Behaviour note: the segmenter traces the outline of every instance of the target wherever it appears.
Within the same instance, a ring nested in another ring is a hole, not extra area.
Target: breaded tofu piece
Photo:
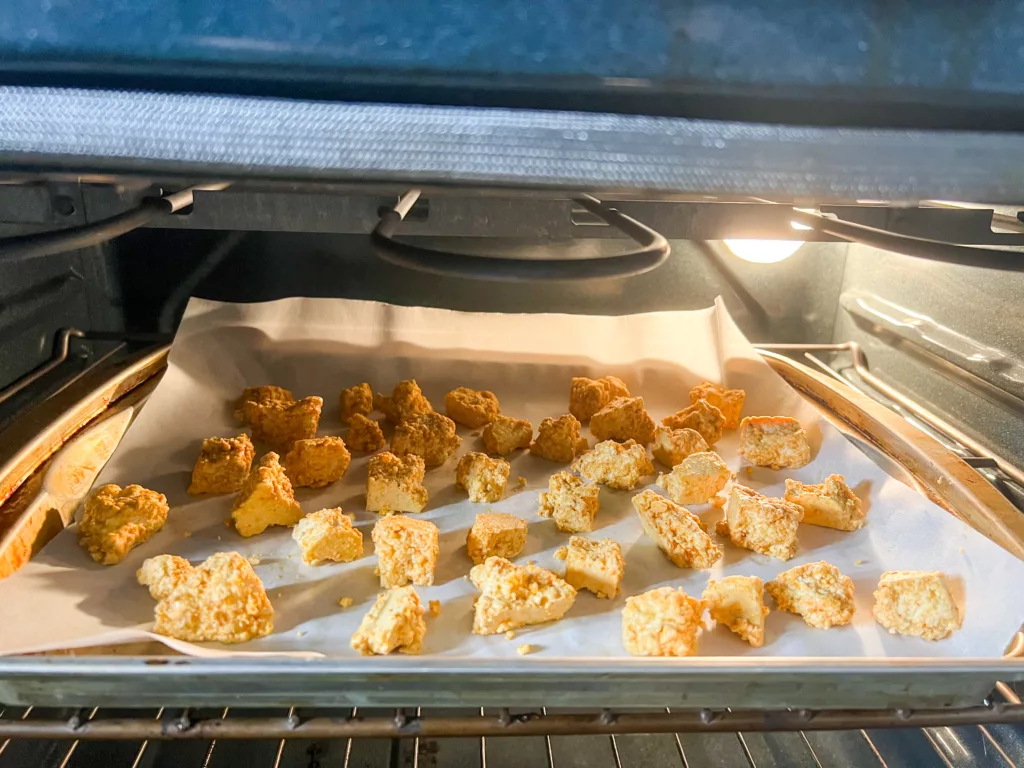
[[[632,503],[639,516],[646,535],[651,538],[676,566],[681,568],[704,569],[711,568],[722,556],[722,551],[703,529],[699,518],[684,508],[650,490],[646,490],[632,497]]]
[[[238,533],[245,538],[261,533],[272,525],[293,526],[301,519],[303,513],[294,495],[292,486],[276,453],[269,452],[252,469],[245,483],[239,492],[234,503],[231,518]]]
[[[941,571],[892,571],[883,573],[875,592],[873,612],[876,622],[892,633],[914,636],[933,641],[945,638],[961,627],[963,618],[950,590],[946,577]]]
[[[487,452],[504,456],[522,448],[529,448],[533,435],[533,428],[531,423],[527,420],[508,417],[500,414],[485,426],[482,432],[482,438]]]
[[[494,556],[511,559],[519,555],[527,541],[527,525],[526,521],[514,515],[502,513],[482,513],[476,515],[474,523],[468,533],[466,543],[468,555],[475,564],[479,565],[488,558]]]
[[[653,474],[654,468],[644,446],[631,439],[621,444],[612,440],[601,441],[591,450],[579,457],[572,465],[572,469],[589,481],[604,484],[611,488],[626,490],[634,488],[644,476]]]
[[[735,545],[785,561],[791,559],[796,552],[798,527],[804,511],[798,506],[780,499],[760,495],[751,489],[740,485],[734,485],[726,503],[724,519],[716,525],[717,533],[728,537]]]
[[[764,638],[765,618],[770,611],[764,604],[764,585],[759,577],[735,575],[718,580],[710,580],[702,595],[702,599],[707,603],[710,615],[716,622],[725,626],[753,647],[758,648],[763,646]]]
[[[699,400],[688,407],[663,419],[662,425],[675,429],[689,428],[699,433],[710,446],[721,439],[725,425],[725,418],[721,411],[716,407],[703,400]]]
[[[348,419],[349,428],[345,438],[345,443],[350,450],[360,452],[374,452],[384,447],[386,441],[380,426],[377,422],[361,414],[355,414]]]
[[[473,567],[470,572],[470,580],[481,592],[475,603],[473,633],[483,635],[502,633],[522,627],[561,619],[573,604],[577,593],[573,587],[550,571],[536,566],[519,566],[502,557],[489,557],[484,563]]]
[[[619,544],[612,539],[592,540],[577,536],[572,536],[567,549],[565,581],[577,590],[587,589],[599,598],[613,599],[618,595],[625,568],[625,563]]]
[[[349,468],[351,456],[343,440],[333,435],[296,441],[284,459],[283,465],[293,487],[310,487],[317,488],[324,487],[339,480]]]
[[[530,446],[531,453],[551,461],[565,463],[572,461],[577,454],[587,450],[586,440],[580,437],[581,424],[572,414],[567,414],[555,419],[549,417],[543,419],[538,429],[537,439]]]
[[[123,488],[114,484],[108,484],[96,489],[86,503],[81,521],[78,526],[79,542],[96,562],[105,565],[117,564],[135,547],[145,542],[164,526],[170,508],[164,495],[135,484]]]
[[[429,401],[423,394],[417,382],[413,378],[401,382],[394,387],[391,397],[376,393],[373,400],[374,409],[382,411],[389,422],[396,425],[414,416],[433,412],[433,408]]]
[[[851,491],[842,475],[832,473],[820,485],[808,485],[792,479],[786,479],[785,500],[801,507],[804,512],[802,523],[832,528],[845,531],[855,531],[862,527],[866,522],[861,500]]]
[[[351,562],[361,557],[363,553],[363,534],[353,526],[351,519],[342,511],[341,507],[318,510],[305,516],[293,528],[292,538],[300,547],[303,562],[308,565],[318,565],[328,562]]]
[[[611,401],[591,417],[590,424],[591,433],[600,441],[607,440],[615,440],[620,441],[633,440],[643,446],[652,441],[656,422],[646,413],[643,397],[619,397]]]
[[[498,502],[504,493],[511,467],[507,460],[488,457],[485,453],[469,452],[462,457],[456,466],[456,486],[467,491],[470,502]]]
[[[447,415],[454,421],[474,429],[481,427],[491,422],[500,412],[500,407],[498,399],[492,391],[476,390],[465,387],[458,387],[448,392],[445,396],[445,407]]]
[[[311,396],[292,403],[273,403],[251,406],[250,411],[250,421],[254,440],[266,442],[274,451],[287,452],[296,441],[315,437],[322,411],[323,399],[317,396]]]
[[[243,433],[234,438],[211,437],[203,440],[198,458],[194,467],[188,493],[192,495],[217,494],[237,492],[244,483],[250,471],[255,452],[248,435]]]
[[[671,473],[659,475],[655,483],[665,490],[670,499],[678,504],[684,505],[705,503],[723,489],[731,477],[731,472],[725,463],[717,453],[709,451],[692,454],[672,469]]]
[[[745,400],[745,391],[741,389],[728,389],[720,385],[706,381],[690,390],[690,400],[692,405],[701,400],[719,409],[725,419],[724,429],[735,429],[739,426],[741,413]]]
[[[657,426],[654,433],[652,451],[654,458],[671,468],[680,463],[691,454],[711,451],[710,446],[698,432],[689,428],[672,428],[663,426]]]
[[[622,634],[623,644],[627,652],[635,656],[670,656],[674,657],[691,656],[697,654],[699,633],[703,628],[702,615],[705,609],[704,601],[688,596],[683,590],[665,586],[628,598],[622,612]]]
[[[369,383],[365,382],[343,389],[339,399],[339,410],[342,423],[348,423],[353,416],[358,415],[368,416],[373,410],[373,394]]]
[[[427,468],[443,465],[457,450],[462,440],[456,433],[455,423],[449,418],[441,414],[432,412],[409,417],[396,426],[391,441],[390,452],[399,457],[411,454],[422,457]]]
[[[592,531],[593,521],[600,508],[599,487],[565,471],[554,474],[549,478],[548,491],[539,494],[537,512],[539,516],[553,518],[559,531],[575,533]]]
[[[739,453],[752,464],[777,470],[783,468],[800,468],[811,462],[811,450],[805,433],[798,420],[788,417],[746,417],[740,423],[740,444]]]
[[[367,482],[366,503],[366,510],[384,515],[395,513],[417,513],[422,511],[428,500],[428,492],[422,484],[425,474],[425,465],[421,456],[409,455],[400,458],[388,452],[384,452],[370,457]]]
[[[402,587],[409,583],[421,586],[432,586],[439,549],[439,531],[436,525],[426,520],[398,515],[392,515],[380,519],[375,525],[371,534],[378,560],[378,567],[381,586],[385,588]]]
[[[379,595],[374,604],[364,617],[358,629],[351,639],[350,646],[362,655],[386,655],[396,650],[402,654],[419,655],[426,632],[426,623],[423,617],[425,612],[415,590],[411,586],[389,590]]]
[[[764,586],[776,602],[778,609],[800,615],[809,626],[821,629],[850,624],[854,613],[854,585],[851,579],[843,574],[833,565],[823,560],[795,567],[780,574]]]
[[[294,396],[290,390],[272,385],[245,388],[236,403],[235,417],[242,424],[251,424],[254,407],[272,404],[288,404],[294,402]]]
[[[249,561],[237,552],[211,554],[202,564],[194,567],[185,559],[171,555],[163,555],[146,560],[137,572],[138,583],[148,587],[152,597],[156,600],[154,633],[190,642],[239,643],[272,634],[274,627],[274,611],[263,585]]]
[[[596,413],[617,397],[629,397],[630,393],[624,382],[613,376],[607,376],[596,380],[585,377],[574,377],[571,382],[569,404],[569,412],[581,422],[587,422]]]

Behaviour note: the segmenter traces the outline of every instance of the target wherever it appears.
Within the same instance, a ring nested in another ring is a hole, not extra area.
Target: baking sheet
[[[297,489],[297,497],[306,512],[339,505],[356,516],[367,554],[355,563],[304,566],[288,529],[277,528],[246,540],[225,525],[233,497],[191,498],[185,488],[202,438],[236,435],[232,403],[244,386],[272,383],[290,388],[298,398],[316,393],[326,400],[319,434],[343,434],[336,403],[341,388],[363,381],[387,393],[398,380],[415,377],[437,409],[448,389],[462,385],[496,391],[505,413],[534,422],[566,412],[571,376],[616,374],[643,398],[656,420],[688,404],[688,389],[706,378],[748,391],[744,415],[789,415],[801,419],[811,440],[815,460],[801,470],[741,470],[735,431],[715,445],[741,482],[769,495],[782,495],[787,476],[815,484],[832,472],[841,472],[866,505],[869,524],[854,534],[801,525],[797,557],[785,563],[723,543],[725,556],[711,571],[678,570],[644,535],[629,500],[636,491],[601,490],[601,507],[592,536],[620,541],[627,562],[622,594],[611,602],[582,591],[564,621],[520,630],[514,640],[470,634],[474,589],[465,577],[471,567],[464,539],[476,513],[488,510],[515,513],[530,522],[528,542],[519,559],[563,571],[553,552],[569,538],[536,513],[537,496],[551,474],[566,467],[520,452],[514,455],[507,497],[495,504],[472,504],[454,486],[455,459],[426,473],[430,502],[423,516],[440,526],[441,548],[434,586],[417,588],[422,601],[441,600],[441,616],[430,618],[423,653],[451,657],[515,657],[518,644],[531,643],[542,657],[626,656],[620,642],[620,612],[626,597],[663,585],[679,586],[698,596],[709,578],[746,573],[767,580],[790,567],[824,558],[856,583],[856,613],[852,625],[823,631],[807,627],[799,617],[772,609],[762,649],[752,649],[723,627],[703,633],[701,656],[999,657],[1024,618],[1024,564],[880,469],[828,424],[763,362],[719,303],[705,310],[616,317],[473,314],[354,301],[291,299],[263,304],[229,304],[192,300],[171,351],[168,371],[97,482],[138,483],[166,494],[172,509],[164,529],[114,567],[96,565],[79,546],[74,526],[61,533],[23,571],[0,583],[0,654],[157,638],[182,651],[199,655],[282,653],[354,656],[347,642],[379,591],[370,532],[376,517],[363,509],[367,458],[357,453],[345,478],[324,490]],[[275,608],[275,634],[239,646],[191,645],[149,634],[154,602],[134,578],[144,558],[170,552],[197,562],[215,552],[232,550],[251,557]],[[966,612],[963,629],[939,643],[888,635],[871,618],[872,593],[883,570],[942,569],[950,575]],[[459,427],[463,451],[483,449],[470,429]],[[708,524],[720,518],[721,509],[693,507]],[[337,604],[343,596],[355,601],[346,611]],[[526,477],[527,487],[516,490],[517,477]]]

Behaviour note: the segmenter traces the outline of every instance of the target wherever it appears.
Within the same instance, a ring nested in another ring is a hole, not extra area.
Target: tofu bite
[[[806,434],[797,420],[789,417],[745,417],[740,424],[740,454],[754,465],[775,469],[803,467],[811,461],[811,451]]]
[[[688,407],[661,420],[663,425],[674,429],[691,429],[699,433],[708,444],[712,445],[721,439],[725,425],[725,418],[721,411],[716,407],[703,400],[699,400]]]
[[[296,441],[315,437],[318,426],[323,403],[321,397],[313,396],[291,403],[270,403],[250,407],[250,421],[254,440],[263,441],[276,451],[287,452]]]
[[[188,493],[192,495],[217,494],[237,492],[244,483],[249,473],[254,456],[254,448],[247,434],[242,434],[234,438],[211,437],[203,440],[198,458],[194,467]]]
[[[611,488],[627,490],[635,487],[643,477],[654,473],[654,467],[643,446],[631,439],[621,444],[612,440],[607,440],[599,443],[591,450],[581,456],[573,463],[572,468],[587,480],[606,485]]]
[[[706,381],[690,390],[690,400],[692,405],[702,400],[719,409],[725,419],[724,429],[736,429],[740,423],[740,417],[745,399],[745,391],[741,389],[727,389],[720,385]]]
[[[255,407],[273,404],[289,404],[294,402],[294,397],[291,391],[277,386],[267,385],[266,386],[246,387],[236,403],[235,417],[241,424],[249,424],[252,420],[252,415],[255,411]]]
[[[409,583],[421,586],[432,586],[439,549],[439,531],[436,525],[426,520],[395,515],[382,518],[375,524],[371,535],[378,558],[378,567],[381,586],[385,588],[402,587]]]
[[[483,564],[474,566],[470,572],[470,581],[482,592],[476,602],[472,633],[483,635],[502,633],[522,627],[561,619],[573,604],[577,590],[552,572],[536,566],[518,566],[501,557],[490,557]]]
[[[765,618],[770,611],[764,604],[764,585],[760,578],[753,576],[727,576],[720,580],[710,580],[702,596],[707,605],[712,619],[726,627],[752,646],[756,648],[762,647],[764,640]]]
[[[362,655],[386,655],[396,650],[404,654],[417,655],[421,652],[423,639],[426,633],[425,612],[415,591],[411,586],[387,591],[379,595],[370,610],[364,617],[357,631],[351,639],[350,646]]]
[[[876,622],[893,634],[902,634],[934,641],[946,638],[961,627],[963,618],[951,592],[945,575],[938,571],[892,571],[883,573],[875,592],[873,613]]]
[[[411,454],[422,457],[427,468],[443,465],[457,450],[462,440],[457,436],[455,423],[444,415],[432,412],[409,417],[396,427],[391,440],[391,453],[399,457]]]
[[[586,442],[580,435],[581,424],[573,415],[567,414],[556,419],[548,418],[543,419],[539,427],[537,437],[530,447],[531,453],[548,460],[556,462],[567,463],[573,460],[577,454],[587,450]]]
[[[599,510],[599,487],[563,470],[550,477],[547,491],[539,494],[537,515],[553,519],[559,531],[575,533],[591,531],[594,519]]]
[[[135,547],[145,542],[163,527],[167,518],[169,506],[164,495],[135,484],[122,488],[114,484],[108,484],[97,489],[87,501],[78,527],[79,543],[98,564],[109,565],[117,564]]]
[[[329,509],[323,509],[304,516],[293,529],[292,538],[300,547],[303,562],[308,565],[320,565],[327,562],[351,562],[361,557],[363,553],[363,537],[361,532],[353,526],[351,519],[338,507]]]
[[[469,452],[461,458],[456,468],[456,487],[467,491],[470,501],[478,503],[499,501],[503,495],[510,471],[510,463],[502,459],[495,459],[478,452]]]
[[[475,390],[465,387],[459,387],[448,392],[445,397],[445,406],[447,415],[455,422],[475,429],[490,423],[500,412],[499,400],[494,393],[489,391]]]
[[[613,599],[618,595],[625,568],[625,562],[618,543],[608,538],[596,541],[577,536],[572,536],[567,549],[565,581],[577,590],[587,589],[599,598]]]
[[[651,538],[676,566],[681,568],[708,569],[722,557],[722,551],[703,529],[699,518],[684,508],[650,490],[645,490],[633,497],[632,503],[639,516],[646,535]]]
[[[383,412],[388,421],[396,425],[412,417],[433,412],[433,408],[414,379],[401,381],[395,387],[390,397],[377,393],[373,400],[374,408]]]
[[[655,459],[671,468],[680,463],[691,454],[711,451],[709,445],[697,431],[689,428],[672,428],[661,425],[656,427],[654,434],[652,450]]]
[[[623,644],[627,652],[635,656],[670,656],[674,657],[691,656],[697,654],[699,633],[703,627],[702,616],[705,606],[704,601],[688,596],[683,590],[665,586],[627,599],[622,612],[622,632]]]
[[[716,530],[722,535],[728,536],[735,545],[785,561],[791,559],[796,552],[798,527],[804,511],[798,506],[780,499],[763,496],[744,486],[734,485],[726,504],[724,520],[717,523]]]
[[[482,436],[487,452],[504,456],[522,448],[529,448],[533,437],[533,428],[531,423],[527,420],[498,415],[482,429]]]
[[[421,456],[409,455],[400,458],[388,452],[384,452],[370,457],[367,482],[366,505],[367,511],[383,515],[395,513],[417,513],[423,510],[428,500],[428,492],[422,484],[425,474],[425,465]]]
[[[655,484],[665,489],[670,499],[676,503],[684,505],[705,503],[725,487],[731,476],[730,470],[718,454],[713,452],[700,452],[689,456],[673,468],[672,473],[659,475]]]
[[[599,440],[615,440],[620,441],[633,440],[643,446],[652,441],[656,423],[646,412],[643,397],[620,397],[613,400],[591,417],[590,424],[591,433]]]
[[[478,565],[485,562],[487,558],[494,556],[510,559],[518,556],[526,544],[527,536],[527,525],[526,521],[514,515],[501,513],[482,513],[476,515],[474,523],[467,535],[467,553],[474,563]]]
[[[843,574],[833,565],[824,561],[819,561],[788,569],[764,586],[776,602],[779,609],[800,615],[809,626],[821,629],[850,624],[854,613],[854,586],[852,580]]]
[[[807,485],[791,479],[786,479],[785,500],[801,507],[804,513],[802,523],[832,528],[845,531],[854,531],[860,529],[866,522],[861,500],[849,489],[842,474],[831,474],[820,485]]]
[[[272,634],[274,627],[274,611],[262,583],[247,559],[235,552],[213,554],[198,566],[193,567],[187,560],[173,555],[163,555],[146,560],[137,572],[138,583],[148,587],[152,597],[156,599],[154,633],[189,642],[239,643]]]
[[[342,390],[339,400],[339,410],[342,423],[348,423],[353,416],[358,415],[368,416],[373,410],[373,395],[370,385],[365,382]]]
[[[581,422],[588,422],[593,415],[617,398],[630,396],[630,392],[624,382],[613,376],[607,376],[596,380],[585,377],[574,377],[571,382],[569,404],[569,412]]]
[[[345,438],[345,443],[350,450],[360,452],[376,452],[385,446],[385,437],[377,422],[361,414],[355,414],[348,419],[349,428]]]
[[[276,453],[270,452],[263,456],[257,465],[253,467],[245,483],[237,495],[231,515],[236,531],[245,538],[261,533],[272,525],[293,526],[301,519],[303,513],[294,496],[293,489]]]
[[[351,456],[342,439],[333,436],[297,440],[284,459],[285,470],[293,487],[310,487],[317,488],[324,487],[339,480],[349,468]]]

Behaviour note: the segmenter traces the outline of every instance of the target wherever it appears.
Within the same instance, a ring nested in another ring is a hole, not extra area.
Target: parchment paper
[[[854,534],[802,525],[797,556],[787,564],[723,543],[725,556],[710,572],[675,568],[644,535],[629,500],[636,491],[601,490],[601,508],[593,535],[620,541],[627,564],[622,596],[609,602],[582,591],[564,621],[521,630],[515,640],[470,634],[474,589],[464,577],[471,566],[464,539],[476,513],[491,510],[517,514],[529,521],[529,539],[518,562],[532,561],[562,573],[553,551],[569,538],[536,513],[537,494],[561,466],[520,451],[514,458],[507,496],[496,504],[472,504],[454,486],[455,459],[427,473],[430,501],[423,516],[439,525],[442,545],[434,587],[417,588],[422,601],[441,600],[442,615],[429,621],[423,654],[483,657],[515,656],[519,643],[532,643],[543,657],[622,656],[620,614],[625,597],[671,584],[699,597],[709,577],[746,573],[768,580],[790,567],[824,558],[856,582],[856,613],[852,625],[825,631],[810,628],[798,617],[772,609],[763,649],[752,649],[723,627],[703,633],[702,656],[917,656],[999,657],[1024,618],[1024,564],[880,469],[826,422],[761,360],[720,304],[705,310],[616,317],[474,314],[351,301],[295,299],[251,305],[192,300],[170,354],[170,368],[97,482],[137,483],[166,494],[172,508],[165,528],[116,566],[97,566],[78,545],[75,526],[64,531],[21,572],[0,583],[0,654],[145,639],[152,619],[153,601],[134,577],[146,557],[173,552],[196,563],[214,552],[234,550],[253,558],[275,608],[275,633],[235,647],[167,642],[187,654],[310,653],[350,656],[349,639],[380,590],[370,536],[375,517],[363,509],[367,458],[357,453],[343,480],[322,490],[299,489],[296,494],[306,512],[339,505],[356,516],[368,553],[354,564],[303,565],[289,529],[279,528],[246,540],[224,525],[233,497],[193,498],[185,493],[201,439],[211,435],[232,436],[241,431],[233,419],[233,401],[246,385],[275,384],[291,388],[297,397],[316,394],[326,399],[320,434],[343,434],[337,407],[341,388],[363,381],[386,393],[401,379],[415,377],[439,411],[446,391],[458,385],[494,390],[505,413],[533,421],[566,413],[571,376],[617,374],[658,419],[688,404],[688,389],[706,378],[748,391],[744,415],[789,415],[801,419],[811,439],[815,460],[799,471],[741,470],[735,431],[715,446],[743,483],[769,495],[782,495],[786,476],[815,484],[832,472],[842,473],[867,507],[868,525]],[[935,643],[887,634],[871,617],[872,593],[883,570],[942,569],[952,577],[965,612],[964,627],[950,639]],[[480,439],[460,426],[464,450],[482,450]],[[694,507],[709,524],[720,518],[721,509]],[[355,601],[346,611],[337,604],[343,596]],[[520,475],[529,483],[515,491]]]

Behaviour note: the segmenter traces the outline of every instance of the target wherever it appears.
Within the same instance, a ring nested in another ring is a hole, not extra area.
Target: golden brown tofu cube
[[[385,437],[378,423],[361,414],[355,414],[349,420],[349,429],[345,438],[346,445],[351,451],[366,452],[374,452],[384,447],[385,443]]]
[[[727,389],[720,385],[706,381],[690,390],[690,400],[692,405],[702,400],[719,409],[725,419],[724,429],[736,429],[740,422],[740,417],[745,399],[745,391],[741,389]]]
[[[392,589],[380,594],[351,640],[351,647],[362,655],[386,655],[396,650],[404,654],[416,655],[420,653],[426,632],[426,624],[423,617],[425,612],[415,591],[411,586],[397,589]]]
[[[699,518],[684,508],[650,490],[645,490],[633,497],[632,503],[640,518],[644,531],[678,568],[708,569],[722,557],[722,551],[702,528]]]
[[[339,480],[349,468],[351,456],[341,438],[329,436],[296,441],[284,459],[284,467],[293,487],[310,487],[317,488],[324,487]]]
[[[551,461],[565,463],[572,461],[578,453],[586,449],[585,441],[580,435],[581,424],[574,416],[567,414],[556,419],[548,418],[543,419],[538,429],[537,437],[530,447],[531,453]]]
[[[133,484],[123,488],[114,484],[99,487],[86,502],[78,533],[80,543],[95,561],[104,565],[117,564],[135,547],[145,542],[163,527],[167,518],[169,506],[164,495]]]
[[[304,516],[293,529],[292,538],[300,546],[303,562],[308,565],[318,565],[328,562],[351,562],[361,557],[363,553],[363,537],[361,532],[353,526],[351,519],[343,512],[341,508],[323,509]]]
[[[592,529],[594,519],[599,510],[599,487],[562,470],[549,478],[548,491],[539,495],[537,515],[553,518],[558,530],[571,533],[588,532]]]
[[[231,515],[237,532],[245,538],[261,533],[272,525],[293,526],[302,518],[302,510],[294,496],[293,489],[276,453],[269,452],[252,469],[245,483],[236,498]]]
[[[432,586],[439,549],[439,531],[436,525],[426,520],[396,515],[380,518],[371,533],[378,559],[378,567],[381,586],[385,588],[401,587],[410,583],[421,586]]]
[[[659,475],[655,484],[665,489],[670,499],[679,505],[704,504],[725,487],[731,476],[730,470],[718,454],[713,452],[700,452],[689,456],[673,468],[672,473]]]
[[[587,589],[599,598],[613,599],[617,596],[624,573],[625,563],[619,544],[610,538],[596,541],[577,536],[572,536],[567,551],[565,580],[577,590]]]
[[[849,624],[854,614],[854,585],[850,578],[841,574],[835,566],[822,560],[788,569],[764,586],[781,610],[800,615],[809,626],[822,629]]]
[[[789,417],[745,417],[740,424],[740,453],[752,464],[777,470],[783,468],[800,468],[811,462],[811,451],[806,434],[797,420]]]
[[[187,560],[173,555],[163,555],[146,560],[137,572],[137,581],[148,588],[152,597],[156,600],[154,633],[189,642],[239,643],[272,634],[274,627],[274,611],[262,583],[247,559],[235,552],[213,554],[198,566],[193,567]]]
[[[717,523],[716,530],[722,535],[728,536],[732,542],[738,546],[783,560],[790,560],[796,552],[798,527],[804,513],[800,507],[780,499],[763,496],[744,486],[734,485],[726,504],[724,520]]]
[[[481,564],[489,557],[496,556],[510,559],[516,557],[524,548],[527,538],[527,524],[525,520],[510,514],[498,513],[481,513],[476,516],[474,523],[467,536],[467,553],[475,564]]]
[[[961,627],[963,616],[954,599],[944,574],[938,571],[892,571],[883,573],[875,592],[873,613],[876,621],[891,633],[918,637],[932,641],[943,639]]]
[[[561,619],[573,604],[576,596],[576,590],[552,572],[536,566],[518,566],[501,557],[490,557],[483,564],[474,566],[470,572],[470,580],[482,593],[476,602],[472,633],[486,635],[502,633],[522,627]]]
[[[722,438],[726,418],[717,407],[701,400],[674,414],[663,419],[662,424],[673,429],[691,429],[699,433],[710,446]]]
[[[599,441],[608,440],[626,441],[631,439],[644,446],[653,440],[655,422],[646,412],[643,397],[620,397],[611,401],[603,408],[593,415],[590,421],[590,431]]]
[[[689,597],[683,590],[665,586],[627,599],[622,614],[623,645],[630,654],[636,656],[669,656],[674,657],[691,656],[697,654],[699,632],[703,628],[702,617],[705,606],[704,601]]]
[[[804,512],[803,523],[847,531],[856,531],[866,523],[865,516],[860,499],[848,488],[843,475],[832,474],[820,485],[807,485],[791,479],[786,479],[785,500],[801,507]]]
[[[318,426],[323,403],[321,397],[313,396],[291,403],[274,403],[252,406],[250,421],[254,440],[266,442],[274,451],[287,452],[296,441],[315,437]]]
[[[409,455],[400,458],[390,453],[385,452],[371,457],[368,470],[366,510],[380,514],[405,513],[417,513],[422,511],[428,500],[428,492],[422,484],[425,473],[425,465],[421,456]]]
[[[482,436],[487,452],[505,456],[521,448],[529,448],[533,435],[533,428],[530,421],[498,415],[495,419],[485,426],[482,432]]]
[[[599,443],[591,450],[579,457],[572,465],[573,470],[589,481],[604,484],[611,488],[626,490],[634,488],[640,481],[642,477],[653,474],[654,467],[643,446],[631,439],[621,444],[612,440],[607,440]]]
[[[494,393],[489,391],[475,390],[465,387],[459,387],[448,392],[445,397],[445,406],[447,415],[455,422],[476,429],[489,423],[501,412],[498,400]]]
[[[274,404],[288,404],[294,402],[292,391],[276,386],[268,385],[264,386],[248,387],[244,389],[242,394],[236,403],[235,417],[240,423],[245,424],[251,423],[253,413],[256,407]]]
[[[342,423],[348,423],[352,416],[359,415],[368,416],[373,410],[373,395],[370,385],[364,382],[342,390],[339,401],[339,410]]]
[[[710,451],[711,449],[699,432],[689,428],[681,428],[677,429],[659,425],[655,430],[653,441],[652,451],[654,458],[671,468],[680,463],[691,454]]]
[[[188,493],[194,495],[233,493],[239,490],[248,476],[254,456],[254,448],[247,434],[242,434],[234,438],[211,437],[203,440],[199,456],[193,470]]]
[[[414,379],[403,381],[396,385],[391,396],[376,394],[373,401],[375,409],[380,410],[391,423],[397,425],[412,417],[433,412],[433,408]]]
[[[708,607],[710,615],[716,622],[725,626],[753,647],[758,648],[763,646],[764,638],[765,618],[770,611],[764,604],[764,584],[758,576],[727,576],[720,580],[710,580],[702,596]]]
[[[397,456],[416,455],[422,457],[427,468],[443,465],[457,450],[462,440],[457,436],[455,423],[444,415],[432,412],[407,418],[395,428],[391,441],[391,453]]]
[[[624,382],[613,376],[607,376],[596,380],[585,377],[574,377],[571,381],[569,407],[569,412],[582,422],[587,422],[596,413],[617,397],[629,397],[630,393]]]
[[[510,471],[510,463],[502,459],[489,458],[485,453],[469,452],[460,459],[456,469],[456,486],[467,491],[470,501],[475,502],[495,502],[500,500],[504,492]]]

